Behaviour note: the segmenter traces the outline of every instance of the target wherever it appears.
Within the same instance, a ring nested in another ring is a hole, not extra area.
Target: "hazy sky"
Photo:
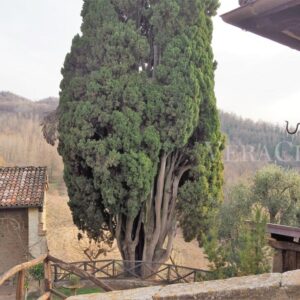
[[[215,27],[213,47],[218,64],[218,69],[216,73],[216,92],[219,108],[247,117],[257,120],[266,120],[282,124],[284,120],[288,119],[295,122],[300,120],[300,53],[281,45],[226,24],[225,24],[218,15],[215,19]],[[7,1],[1,0],[0,8],[0,90],[7,90],[31,99],[35,100],[51,96],[57,96],[59,91],[60,71],[65,55],[69,50],[73,36],[79,32],[81,22],[80,13],[82,0],[13,0]],[[238,0],[221,0],[222,4],[219,13],[223,13],[237,7]]]

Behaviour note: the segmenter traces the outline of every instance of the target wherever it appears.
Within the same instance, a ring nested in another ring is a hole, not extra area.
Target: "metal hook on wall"
[[[298,130],[300,123],[297,123],[296,128],[294,131],[290,131],[289,128],[289,122],[288,121],[284,121],[286,122],[286,129],[287,133],[293,135],[297,133],[298,131]]]

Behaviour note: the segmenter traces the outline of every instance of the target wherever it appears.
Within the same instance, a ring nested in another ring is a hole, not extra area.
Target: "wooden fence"
[[[92,275],[99,279],[122,279],[135,278],[141,280],[159,281],[163,284],[170,284],[182,282],[184,283],[200,281],[206,275],[208,271],[200,269],[191,268],[169,264],[152,263],[141,261],[109,260],[98,260],[96,261],[86,261],[74,262],[70,264]],[[62,269],[61,268],[60,264],[52,264],[52,273],[54,276],[54,281],[57,282],[67,280],[72,273]],[[145,270],[148,271],[146,276],[141,275],[141,270]]]
[[[45,293],[38,300],[46,300],[51,299],[51,295],[55,295],[62,299],[68,298],[63,294],[56,290],[53,286],[52,281],[52,277],[51,262],[57,265],[59,265],[60,269],[71,274],[71,273],[76,275],[83,279],[92,281],[96,285],[100,287],[105,291],[110,291],[112,290],[109,286],[90,274],[80,269],[75,265],[71,265],[49,255],[45,254],[34,260],[27,262],[23,263],[12,268],[0,277],[0,286],[4,284],[4,282],[17,275],[16,298],[18,300],[25,300],[25,282],[26,270],[27,270],[43,262],[44,268],[44,287]]]
[[[15,266],[0,277],[0,286],[9,279],[17,275],[16,300],[24,300],[25,296],[25,290],[26,270],[27,270],[39,264],[43,263],[44,269],[44,289],[45,293],[38,300],[46,300],[51,299],[51,295],[55,295],[62,299],[66,299],[67,297],[55,289],[53,283],[69,279],[71,274],[76,275],[82,279],[91,281],[97,286],[102,288],[105,292],[114,290],[102,279],[110,279],[115,280],[133,278],[137,280],[148,280],[152,282],[159,282],[162,284],[169,284],[183,282],[185,283],[198,281],[204,278],[207,271],[203,270],[168,264],[160,264],[151,262],[137,261],[110,260],[84,261],[71,263],[67,263],[52,256],[45,254],[34,260]],[[146,270],[147,275],[142,277],[141,270]]]

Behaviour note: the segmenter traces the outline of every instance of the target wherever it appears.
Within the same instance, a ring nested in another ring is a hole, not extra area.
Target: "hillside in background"
[[[300,139],[299,135],[288,135],[285,128],[285,123],[280,126],[261,121],[255,122],[249,119],[244,119],[234,114],[220,111],[220,117],[222,130],[226,137],[226,147],[224,153],[225,179],[224,191],[225,197],[230,186],[242,180],[246,180],[258,170],[268,163],[274,163],[287,168],[293,168],[300,169]]]
[[[9,92],[0,92],[0,163],[8,166],[21,165],[47,165],[51,182],[55,184],[62,185],[62,173],[63,167],[62,162],[54,147],[47,144],[42,137],[40,124],[44,116],[56,109],[58,102],[58,98],[48,98],[33,102],[27,99]],[[272,162],[286,166],[299,168],[300,154],[299,148],[300,142],[299,136],[288,136],[285,131],[284,124],[280,127],[266,122],[257,122],[247,119],[243,119],[235,115],[221,111],[220,115],[222,130],[227,137],[226,146],[224,153],[225,177],[226,186],[252,175],[256,170],[268,163]]]
[[[227,135],[229,144],[238,145],[251,145],[257,150],[258,150],[264,147],[267,149],[272,160],[280,161],[280,157],[276,157],[276,146],[280,153],[289,152],[291,156],[295,153],[295,149],[291,149],[294,147],[279,147],[279,145],[291,143],[295,146],[300,144],[300,139],[298,135],[292,135],[287,134],[285,127],[286,124],[283,121],[282,126],[274,125],[273,124],[261,121],[259,122],[255,122],[249,119],[244,119],[233,114],[220,111],[220,117],[221,121],[222,131]]]
[[[18,115],[24,116],[37,115],[42,116],[52,111],[57,107],[58,103],[58,98],[51,97],[34,102],[30,100],[14,94],[10,92],[6,92],[2,91],[0,94],[0,111],[1,115],[4,113],[20,114]]]
[[[57,153],[56,148],[49,145],[44,141],[42,134],[40,125],[43,117],[56,108],[58,104],[58,98],[49,98],[34,102],[27,99],[8,92],[0,92],[0,165],[9,166],[23,166],[27,165],[34,166],[47,166],[50,182],[63,191],[64,187],[62,176],[63,172],[63,165],[60,157]]]
[[[0,92],[0,163],[10,166],[17,165],[47,165],[51,182],[55,184],[62,185],[62,172],[63,168],[61,160],[54,147],[48,145],[42,137],[40,124],[44,116],[56,109],[58,102],[58,98],[48,98],[33,102],[27,99],[9,92]],[[300,154],[299,148],[300,142],[299,136],[288,136],[285,131],[284,124],[280,127],[266,122],[257,122],[247,119],[243,119],[235,115],[221,111],[220,115],[222,130],[227,137],[226,146],[224,153],[225,177],[226,186],[252,175],[255,171],[267,163],[274,162],[286,166],[299,168]]]

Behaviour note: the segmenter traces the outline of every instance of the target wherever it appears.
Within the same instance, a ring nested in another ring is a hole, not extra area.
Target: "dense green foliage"
[[[212,278],[223,278],[227,277],[262,273],[268,271],[270,254],[267,245],[265,230],[267,222],[298,226],[300,225],[300,174],[296,171],[287,169],[274,165],[268,165],[256,173],[251,182],[247,184],[243,183],[235,185],[231,190],[229,194],[229,201],[223,203],[213,228],[205,238],[204,247],[212,268]],[[249,221],[252,220],[252,226],[249,226]]]
[[[265,230],[268,218],[261,206],[255,206],[252,210],[249,216],[249,220],[252,223],[246,223],[244,219],[236,220],[234,230],[232,230],[230,238],[224,239],[220,239],[216,228],[212,229],[209,235],[205,238],[204,245],[205,252],[211,264],[210,266],[212,272],[208,274],[208,279],[218,279],[239,276],[244,276],[254,274],[262,274],[270,271],[270,264],[271,252],[268,246],[267,238]]]
[[[223,204],[223,208],[220,212],[224,214],[222,226],[223,236],[228,236],[228,230],[233,227],[235,220],[238,220],[244,216],[253,204],[258,203],[265,208],[268,213],[270,222],[275,223],[298,226],[300,225],[300,175],[297,171],[283,168],[275,165],[269,165],[256,172],[252,181],[248,184],[238,184],[231,189],[229,202]],[[233,219],[227,217],[229,212],[234,212],[235,218]]]
[[[64,64],[59,107],[59,152],[63,158],[65,169],[65,180],[70,198],[70,204],[75,224],[92,238],[101,238],[101,230],[109,230],[117,240],[122,256],[127,259],[164,260],[169,256],[176,227],[176,214],[187,239],[200,238],[201,232],[206,229],[208,219],[219,202],[222,177],[221,150],[223,146],[214,93],[214,74],[215,64],[211,48],[212,30],[211,16],[215,14],[218,4],[217,0],[164,0],[160,1],[154,0],[85,0],[82,12],[82,35],[75,36],[71,51],[67,56]],[[166,239],[169,243],[164,250]]]
[[[276,223],[299,226],[300,190],[300,175],[297,171],[291,170],[285,170],[282,168],[274,165],[270,165],[259,171],[257,173],[254,179],[253,188],[252,186],[253,201],[259,202],[262,206],[266,208],[269,214],[271,223]]]
[[[35,280],[40,282],[40,281],[44,279],[44,266],[41,262],[41,264],[39,264],[29,269],[29,273],[31,277]]]

